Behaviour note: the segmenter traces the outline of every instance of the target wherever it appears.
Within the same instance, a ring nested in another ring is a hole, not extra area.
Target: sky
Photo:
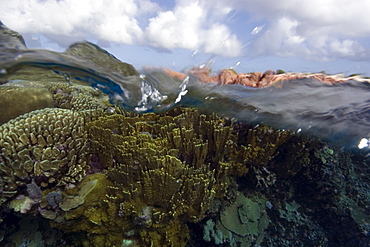
[[[215,71],[225,68],[232,68],[242,73],[281,69],[287,72],[325,72],[330,74],[343,73],[348,76],[357,72],[370,77],[370,0],[196,0],[43,0],[0,0],[0,20],[7,26],[23,35],[28,48],[40,48],[58,51],[64,51],[71,43],[86,40],[96,43],[121,60],[132,64],[138,69],[147,66],[167,67],[182,72],[194,66],[210,66]]]

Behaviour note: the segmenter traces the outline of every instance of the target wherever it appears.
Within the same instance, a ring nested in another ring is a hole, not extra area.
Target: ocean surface
[[[331,86],[312,79],[302,79],[278,82],[275,86],[264,88],[253,88],[240,85],[220,85],[212,83],[200,83],[196,77],[188,77],[183,81],[175,80],[160,70],[141,71],[137,76],[125,76],[114,71],[108,66],[104,66],[105,62],[93,63],[86,58],[77,57],[66,53],[61,53],[45,50],[29,50],[16,39],[9,39],[1,42],[0,51],[0,78],[7,78],[13,73],[23,68],[39,68],[53,71],[64,76],[67,81],[74,79],[86,82],[93,87],[101,90],[108,95],[112,104],[120,105],[126,110],[139,113],[150,112],[161,112],[166,111],[176,106],[195,107],[207,112],[215,112],[222,116],[231,117],[241,121],[258,124],[265,123],[277,128],[286,129],[316,135],[326,140],[334,142],[346,148],[358,149],[360,141],[362,150],[368,149],[368,139],[370,135],[370,84],[366,82],[350,81],[341,83]],[[111,54],[102,59],[115,59]],[[9,80],[5,83],[11,83],[15,81]],[[95,54],[91,56],[98,56],[101,54]]]

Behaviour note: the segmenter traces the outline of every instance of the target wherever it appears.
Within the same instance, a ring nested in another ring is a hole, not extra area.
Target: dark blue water
[[[221,115],[256,124],[265,123],[278,128],[288,129],[318,136],[336,143],[344,147],[358,149],[359,142],[366,143],[370,136],[370,84],[365,82],[350,81],[330,86],[311,79],[304,79],[279,82],[277,87],[272,86],[267,88],[252,88],[239,85],[232,85],[202,84],[194,77],[189,77],[182,81],[172,79],[160,70],[143,72],[139,75],[125,76],[114,71],[108,66],[104,66],[104,61],[97,63],[90,60],[64,53],[60,53],[44,50],[28,50],[16,35],[2,34],[0,38],[0,79],[5,79],[20,69],[27,68],[41,68],[54,71],[55,73],[65,75],[66,79],[73,78],[86,82],[94,88],[98,88],[108,95],[112,104],[120,105],[126,110],[140,113],[149,112],[163,112],[177,106],[196,107],[203,111],[210,112],[215,112]],[[95,58],[101,56],[103,53],[95,53]],[[96,48],[101,52],[101,48]],[[95,45],[85,43],[91,46]]]

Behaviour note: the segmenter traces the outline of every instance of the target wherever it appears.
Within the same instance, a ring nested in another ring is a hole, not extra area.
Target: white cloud
[[[210,29],[205,32],[204,43],[204,51],[211,53],[222,54],[228,56],[236,56],[240,55],[241,50],[242,46],[241,42],[237,39],[236,35],[232,35],[226,26],[221,24],[214,24]]]
[[[125,44],[147,45],[161,49],[183,48],[229,56],[252,55],[275,55],[284,57],[295,56],[316,60],[329,61],[339,57],[351,59],[369,59],[370,50],[363,40],[369,40],[370,35],[369,0],[303,0],[297,1],[277,0],[273,1],[269,0],[173,0],[169,9],[168,1],[154,0],[58,0],[0,0],[0,19],[9,27],[24,34],[42,34],[63,46],[67,43],[85,39],[91,39],[101,43],[115,42]],[[243,43],[249,44],[243,49]]]
[[[62,45],[72,40],[90,39],[128,44],[147,45],[166,49],[178,48],[206,50],[211,53],[227,53],[227,55],[240,55],[241,45],[236,36],[232,35],[228,27],[222,24],[222,19],[233,9],[221,7],[221,0],[213,6],[208,5],[209,1],[183,0],[177,1],[173,10],[163,11],[161,7],[152,0],[127,1],[115,0],[106,1],[102,0],[59,0],[47,0],[43,1],[33,0],[14,0],[10,1],[0,0],[2,6],[0,13],[3,22],[9,27],[22,33],[35,33],[42,34]],[[156,1],[161,5],[161,1]]]
[[[261,26],[256,26],[251,32],[252,36],[253,35],[257,34],[262,31],[265,25],[259,25]]]
[[[147,36],[153,46],[164,46],[168,48],[183,48],[195,50],[200,49],[206,52],[218,54],[222,54],[228,56],[236,56],[241,54],[241,42],[237,39],[236,35],[232,35],[228,27],[220,22],[224,16],[228,14],[230,10],[210,8],[210,6],[203,4],[199,1],[180,1],[178,5],[171,11],[160,12],[157,17],[150,19],[150,24],[146,30]],[[219,21],[212,19],[215,10],[218,14]]]
[[[249,13],[253,19],[267,22],[265,27],[250,44],[249,54],[262,55],[298,56],[316,60],[327,61],[340,57],[342,58],[357,59],[364,56],[365,50],[365,45],[358,41],[358,37],[370,37],[370,18],[368,18],[368,14],[370,7],[370,1],[366,0],[305,0],[295,1],[277,0],[273,1],[265,0],[256,1],[252,0],[232,0],[230,3],[233,7]]]
[[[60,1],[50,0],[45,1],[29,0],[28,1],[16,0],[11,1],[1,0],[2,7],[0,10],[0,15],[4,23],[9,27],[20,32],[31,33],[39,33],[47,35],[70,36],[82,39],[87,38],[94,38],[130,44],[137,40],[140,41],[142,35],[142,31],[137,20],[142,14],[159,9],[157,5],[149,1],[145,0],[136,1],[132,0],[121,1],[117,0],[106,1],[100,0],[93,1],[85,0],[64,0]]]
[[[149,41],[155,46],[164,46],[167,48],[177,48],[175,47],[190,49],[196,49],[199,45],[201,41],[199,39],[199,31],[201,22],[204,17],[204,10],[195,1],[194,3],[175,6],[175,10],[160,12],[156,17],[149,19],[150,23],[146,30]]]

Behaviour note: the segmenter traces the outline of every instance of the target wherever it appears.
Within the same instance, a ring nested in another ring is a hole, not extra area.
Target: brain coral
[[[81,111],[79,112],[67,109],[51,108],[46,108],[42,110],[37,110],[20,116],[0,126],[0,203],[4,202],[18,192],[20,186],[31,183],[32,179],[38,186],[45,187],[50,184],[59,185],[80,181],[85,174],[88,168],[88,158],[87,133],[85,129],[85,124],[98,116],[98,111]]]

